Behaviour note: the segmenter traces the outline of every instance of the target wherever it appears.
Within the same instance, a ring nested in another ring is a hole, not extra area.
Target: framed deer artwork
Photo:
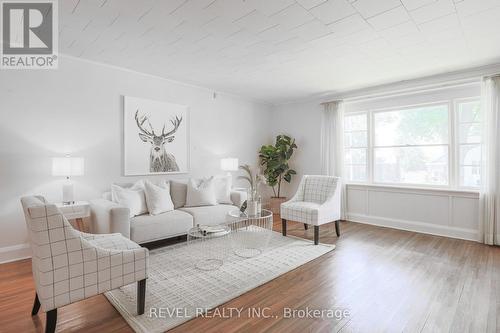
[[[126,96],[124,96],[124,175],[143,175],[185,173],[189,171],[188,107],[171,103]]]

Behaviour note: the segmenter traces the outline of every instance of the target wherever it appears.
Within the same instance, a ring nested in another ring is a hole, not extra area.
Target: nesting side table
[[[77,230],[84,232],[90,232],[88,225],[87,227],[84,220],[85,219],[90,217],[90,206],[89,202],[85,201],[75,201],[74,203],[70,204],[56,203],[56,206],[60,209],[63,214],[73,225]]]

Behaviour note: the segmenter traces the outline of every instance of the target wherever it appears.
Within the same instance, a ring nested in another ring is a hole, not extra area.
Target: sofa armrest
[[[95,199],[90,201],[92,225],[92,232],[97,234],[108,233],[121,233],[125,238],[130,238],[130,212],[129,208],[123,207],[111,201],[103,199]]]
[[[230,197],[233,204],[234,205],[238,207],[242,207],[241,206],[246,199],[247,201],[247,193],[246,191],[236,190],[232,190],[230,194]]]

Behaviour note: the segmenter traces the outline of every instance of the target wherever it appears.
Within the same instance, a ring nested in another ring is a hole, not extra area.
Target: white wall
[[[58,70],[0,71],[0,113],[2,121],[0,125],[0,262],[28,254],[25,224],[19,200],[21,196],[29,194],[42,194],[52,201],[61,201],[61,180],[51,176],[51,157],[62,156],[67,152],[85,158],[85,176],[74,178],[77,199],[88,199],[99,196],[113,182],[129,182],[139,177],[122,177],[122,120],[123,95],[133,96],[186,105],[190,106],[190,174],[173,176],[167,178],[182,178],[203,176],[219,173],[219,158],[231,156],[239,158],[242,163],[256,163],[258,151],[261,145],[269,142],[269,106],[219,92],[216,99],[212,98],[213,91],[137,73],[62,56]]]
[[[365,223],[472,240],[480,240],[480,235],[478,221],[478,193],[457,191],[425,190],[379,186],[349,185],[347,189],[347,215],[349,220]],[[285,187],[288,197],[294,193],[303,174],[320,174],[320,137],[321,119],[320,115],[323,107],[319,104],[329,98],[323,98],[316,100],[275,106],[272,113],[273,134],[285,133],[295,137],[299,148],[297,154],[291,162],[291,166],[297,170],[298,174],[290,186]],[[368,110],[446,100],[461,97],[471,97],[480,95],[479,83],[456,88],[450,88],[435,90],[424,93],[415,93],[387,98],[379,98],[346,103],[346,112],[353,111]],[[390,88],[396,89],[397,85]]]
[[[321,170],[320,165],[320,140],[321,136],[320,129],[322,107],[319,101],[290,104],[275,107],[272,112],[272,118],[271,122],[272,126],[273,136],[281,134],[291,135],[296,141],[298,147],[291,159],[290,166],[298,172],[292,179],[290,184],[285,183],[282,187],[283,192],[282,196],[286,196],[290,197],[298,186],[301,176],[305,174],[319,174]]]

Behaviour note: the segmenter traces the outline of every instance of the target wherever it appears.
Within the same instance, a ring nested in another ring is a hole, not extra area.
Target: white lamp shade
[[[224,158],[220,160],[220,165],[222,170],[227,171],[236,171],[238,170],[239,162],[237,158]]]
[[[52,159],[52,176],[82,176],[84,173],[84,159],[80,157],[56,157]]]

